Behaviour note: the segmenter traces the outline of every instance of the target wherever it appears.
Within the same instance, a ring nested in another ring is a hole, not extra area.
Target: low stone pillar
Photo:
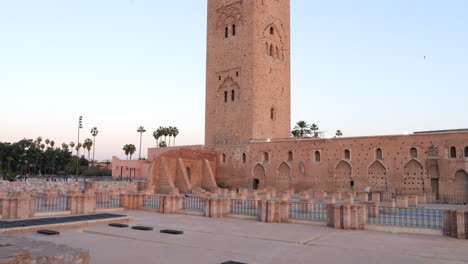
[[[330,196],[325,197],[324,202],[326,204],[335,204],[336,202],[336,197],[334,195],[330,195]]]
[[[324,201],[323,200],[327,197],[327,192],[318,192],[316,193],[314,198],[320,200]]]
[[[329,206],[333,206],[333,227],[337,229],[343,229],[343,205],[338,205],[334,204],[336,205],[331,205]]]
[[[263,192],[261,199],[266,201],[271,199],[271,194],[269,192],[265,192],[264,194]]]
[[[276,197],[277,193],[276,189],[275,188],[271,188],[269,191],[271,197]]]
[[[408,208],[408,196],[404,195],[405,196],[397,196],[396,199],[396,207],[399,208]]]
[[[418,203],[421,204],[427,204],[427,198],[426,194],[421,194],[417,196],[418,198]]]
[[[246,200],[247,198],[247,194],[245,193],[239,193],[236,195],[236,199],[242,200]]]
[[[259,207],[257,211],[258,213],[258,220],[262,222],[267,222],[268,210],[268,205],[267,207],[268,201],[266,200],[260,200],[258,204]]]
[[[457,237],[460,239],[468,239],[468,231],[467,229],[468,225],[467,220],[468,222],[468,211],[458,211],[456,212],[457,232]]]
[[[353,205],[347,204],[343,205],[342,206],[342,228],[346,230],[351,229],[352,225],[351,206]]]
[[[82,195],[81,191],[71,191],[66,194],[68,196],[67,207],[71,212],[71,214],[82,214],[83,212],[80,198]]]
[[[92,194],[86,194],[82,196],[83,210],[83,214],[90,214],[95,212],[96,210],[96,196],[93,192]]]
[[[335,193],[336,199],[337,200],[342,200],[343,198],[343,196],[341,192],[337,192]]]
[[[343,203],[346,204],[354,204],[354,196],[351,194],[347,194],[344,196]]]
[[[279,197],[280,201],[289,201],[290,199],[290,194],[286,192],[287,193],[282,193]]]
[[[396,203],[394,199],[386,199],[381,202],[382,209],[384,213],[395,213],[396,211]]]
[[[327,226],[330,227],[335,227],[335,222],[334,217],[335,213],[334,210],[335,204],[326,204],[327,220]]]
[[[299,199],[302,200],[306,200],[310,198],[310,195],[306,192],[301,192],[299,195]]]
[[[366,202],[368,201],[369,193],[365,192],[362,192],[358,194],[359,201],[362,202]]]
[[[95,193],[97,190],[97,182],[85,182],[85,192],[88,193]]]
[[[381,200],[381,194],[379,193],[373,192],[372,195],[372,202],[380,202]]]
[[[363,205],[357,205],[357,224],[356,229],[361,230],[365,229],[365,225],[367,224],[368,218],[368,207]]]
[[[408,206],[411,207],[417,207],[418,205],[418,196],[416,195],[409,195],[408,198]]]
[[[452,234],[452,225],[451,216],[451,212],[450,210],[447,210],[443,211],[443,235],[446,236],[451,236]]]
[[[379,217],[379,208],[380,202],[370,201],[368,202],[363,203],[364,206],[367,207],[368,217],[373,217],[371,218]]]

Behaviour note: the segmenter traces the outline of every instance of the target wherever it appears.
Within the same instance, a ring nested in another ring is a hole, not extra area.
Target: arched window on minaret
[[[228,93],[226,90],[224,93],[224,102],[227,102],[228,100]]]
[[[275,109],[276,108],[272,107],[270,112],[270,116],[271,120],[275,120],[276,118],[276,114]]]
[[[274,35],[274,27],[270,27],[270,34],[273,35]]]
[[[229,36],[229,28],[227,27],[225,27],[225,38],[228,38]]]
[[[236,24],[232,25],[232,35],[235,36],[236,34],[236,25],[234,25]]]
[[[232,90],[231,93],[231,100],[234,101],[235,101],[235,90]]]

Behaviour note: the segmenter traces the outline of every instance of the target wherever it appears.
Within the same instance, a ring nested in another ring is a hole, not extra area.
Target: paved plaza
[[[62,231],[59,236],[50,237],[30,233],[23,236],[91,250],[92,263],[102,264],[107,263],[172,264],[179,263],[216,264],[231,260],[252,264],[281,263],[404,263],[468,263],[468,241],[438,236],[395,234],[365,231],[346,231],[315,225],[283,224],[269,224],[248,220],[230,218],[212,219],[198,216],[180,215],[166,215],[143,211],[127,211],[121,213],[134,217],[135,221],[129,225],[142,225],[154,227],[156,231],[139,231],[128,228],[120,229],[102,225]],[[167,228],[182,230],[186,233],[179,236],[158,233],[160,229]]]

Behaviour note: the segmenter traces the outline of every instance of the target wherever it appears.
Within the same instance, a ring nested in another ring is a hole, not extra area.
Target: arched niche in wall
[[[387,191],[387,182],[388,184],[387,170],[383,164],[379,161],[375,161],[369,166],[368,171],[368,175],[367,179],[368,183],[371,188],[372,191]]]
[[[416,160],[412,159],[414,160],[411,160],[405,165],[404,170],[404,182],[403,184],[404,192],[410,194],[416,194],[423,193],[424,191],[424,170],[422,164]]]
[[[291,173],[291,169],[289,165],[285,162],[281,163],[277,170],[278,180],[278,191],[287,191],[291,189],[292,188]]]
[[[339,162],[337,166],[336,166],[334,178],[335,186],[336,190],[339,191],[351,190],[352,188],[352,181],[353,183],[352,176],[352,168],[350,164],[346,161],[343,161]]]

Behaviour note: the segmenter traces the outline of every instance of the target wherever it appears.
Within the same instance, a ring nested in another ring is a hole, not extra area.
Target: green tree
[[[162,136],[163,134],[165,138],[164,140],[165,144],[167,141],[167,137],[169,134],[168,128],[166,127],[165,126],[162,130]]]
[[[173,132],[174,130],[172,126],[169,126],[167,129],[168,137],[169,135],[169,140],[168,144],[170,147],[171,143],[171,137],[173,136]]]
[[[45,143],[48,149],[50,142],[50,141],[51,140],[47,139],[46,138]]]
[[[141,127],[138,127],[137,132],[140,133],[140,140],[139,155],[139,159],[141,159],[141,155],[142,141],[142,134],[146,132],[145,128],[143,126],[139,126]]]
[[[129,146],[129,150],[130,160],[132,159],[132,155],[135,153],[136,149],[135,145],[131,144]]]
[[[90,132],[93,137],[93,155],[92,164],[94,164],[95,158],[95,152],[96,140],[96,136],[97,136],[99,132],[97,128],[98,127],[93,127],[91,131],[92,132]]]
[[[158,144],[159,142],[158,143],[160,136],[157,130],[156,129],[153,133],[153,136],[156,141],[156,147],[158,147]]]
[[[175,146],[175,140],[178,135],[179,135],[179,131],[177,127],[173,127],[173,135],[174,139],[173,146]]]
[[[343,135],[342,131],[341,130],[337,130],[336,133],[336,137],[342,137]]]
[[[319,129],[318,125],[314,124],[312,124],[310,128],[313,132],[313,136],[317,138],[318,136],[318,132],[317,132]]]
[[[311,126],[305,121],[298,121],[295,126],[293,130],[294,131],[293,135],[297,135],[295,136],[298,137],[302,138],[311,134]]]
[[[124,152],[126,156],[126,157],[128,161],[129,151],[130,153],[129,148],[129,144],[126,144],[122,149]]]
[[[87,150],[88,150],[88,160],[90,160],[90,152],[93,145],[93,141],[92,140],[88,138],[88,139],[85,140],[83,146],[84,149]]]

